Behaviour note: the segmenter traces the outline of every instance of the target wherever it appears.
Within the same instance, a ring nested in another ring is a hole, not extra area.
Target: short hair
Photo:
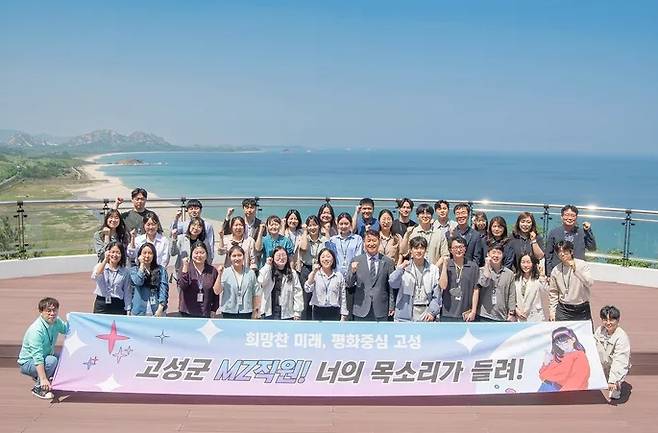
[[[40,300],[38,304],[38,308],[39,312],[43,312],[45,310],[49,307],[53,307],[55,309],[59,309],[60,304],[58,300],[54,298],[50,297],[45,297]]]
[[[452,247],[452,243],[455,242],[457,242],[465,247],[467,246],[467,241],[461,236],[458,235],[453,237],[450,240],[449,246]]]
[[[255,199],[253,198],[247,198],[242,201],[242,207],[256,207],[257,205],[257,203]]]
[[[407,197],[399,199],[396,200],[396,204],[398,209],[402,207],[405,203],[409,204],[410,208],[413,209],[414,207],[414,202],[409,198],[405,198]]]
[[[365,205],[369,205],[373,207],[374,209],[374,202],[371,198],[365,197],[367,198],[363,198],[359,201],[359,205],[361,206]]]
[[[202,203],[197,199],[189,199],[186,204],[186,208],[188,209],[191,207],[197,207],[201,209],[203,208]]]
[[[420,215],[422,213],[428,213],[432,215],[433,215],[434,211],[434,209],[429,205],[425,203],[421,203],[416,210],[416,215]]]
[[[321,255],[325,252],[329,252],[331,255],[333,260],[331,268],[333,270],[335,270],[337,265],[336,255],[334,251],[332,249],[328,248],[325,247],[320,250],[317,256],[318,263],[319,263],[319,259]]]
[[[266,220],[266,224],[268,227],[271,222],[276,222],[280,224],[281,224],[281,220],[278,216],[274,215],[270,215]]]
[[[371,228],[367,230],[366,230],[364,234],[364,240],[365,238],[365,237],[370,236],[376,237],[378,239],[380,238],[380,234],[379,230],[376,230]]]
[[[133,189],[131,192],[131,198],[135,198],[136,196],[140,194],[144,196],[145,200],[146,199],[148,194],[146,190],[143,188],[138,187],[138,188]]]
[[[554,253],[559,253],[563,251],[567,251],[573,255],[574,245],[571,241],[567,241],[563,240],[557,243],[554,248]]]
[[[615,306],[611,305],[607,305],[603,307],[602,307],[600,311],[600,317],[601,319],[605,319],[609,318],[615,320],[619,320],[620,318],[620,310]]]
[[[561,208],[561,215],[564,215],[565,212],[569,210],[573,212],[577,215],[578,215],[578,209],[575,205],[569,204],[568,204]]]
[[[434,204],[434,209],[436,210],[440,209],[441,205],[444,204],[447,206],[447,207],[449,211],[450,207],[449,203],[445,200],[442,199],[437,201]]]
[[[507,224],[505,220],[502,216],[494,216],[490,221],[488,225],[487,234],[488,238],[492,239],[495,237],[494,236],[491,229],[492,229],[493,224],[497,224],[501,226],[503,229],[503,233],[501,237],[503,239],[507,239],[508,235]]]
[[[498,242],[494,242],[489,245],[488,246],[488,252],[495,250],[499,251],[502,253],[504,253],[504,247],[502,243]]]
[[[464,202],[461,202],[454,206],[453,212],[456,216],[456,212],[461,209],[466,209],[469,214],[470,214],[471,210],[471,208],[469,204]]]
[[[411,249],[420,247],[424,249],[428,249],[428,243],[427,239],[422,236],[416,236],[409,241],[409,246]]]

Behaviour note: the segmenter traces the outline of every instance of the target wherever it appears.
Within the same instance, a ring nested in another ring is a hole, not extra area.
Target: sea
[[[278,149],[258,152],[155,152],[106,155],[98,159],[99,163],[112,163],[124,159],[139,159],[145,165],[106,165],[102,169],[107,175],[119,177],[128,187],[139,186],[166,198],[231,196],[246,197],[264,196],[420,198],[431,200],[446,199],[450,201],[478,200],[549,204],[575,204],[583,208],[581,220],[589,220],[597,237],[598,251],[604,253],[623,250],[625,238],[622,214],[595,211],[596,207],[648,210],[658,210],[658,157],[616,156],[570,153],[535,154],[403,149],[372,150],[340,149],[324,150]],[[630,250],[635,258],[658,259],[658,216],[638,215],[630,231]],[[520,208],[481,205],[490,217],[501,214],[511,227]],[[274,203],[269,207],[264,200],[260,216],[283,213],[295,204]],[[204,213],[214,218],[223,219],[226,207],[204,208]],[[297,203],[303,216],[316,212],[318,205]],[[549,228],[559,225],[559,208],[554,208]],[[355,203],[340,204],[337,210],[353,212]],[[380,202],[376,208],[393,207],[391,202]],[[540,218],[542,209],[527,209]]]

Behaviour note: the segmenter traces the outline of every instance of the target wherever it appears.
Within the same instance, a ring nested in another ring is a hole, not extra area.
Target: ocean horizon
[[[658,196],[646,193],[658,189],[658,158],[650,157],[575,154],[569,153],[539,154],[469,152],[437,150],[308,150],[292,149],[288,151],[268,150],[257,152],[137,152],[104,155],[96,160],[102,165],[127,158],[142,160],[146,165],[106,165],[99,168],[104,174],[117,177],[130,188],[140,186],[161,197],[260,196],[375,197],[391,198],[418,197],[437,199],[558,204],[572,203],[581,206],[658,210]],[[657,258],[658,254],[658,223],[644,222],[634,227],[632,250],[637,257]],[[623,228],[620,221],[603,219],[592,221],[601,252],[623,249]],[[212,208],[203,213],[214,218],[223,218],[225,208]],[[264,209],[260,216],[281,213],[281,209]],[[517,216],[503,214],[509,224],[513,224]],[[552,217],[551,226],[559,225],[559,217]],[[305,217],[314,209],[299,209]],[[351,205],[342,210],[354,211]]]

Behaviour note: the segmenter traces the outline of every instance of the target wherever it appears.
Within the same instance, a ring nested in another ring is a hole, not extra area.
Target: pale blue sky
[[[417,147],[483,149],[539,149],[658,154],[658,1],[323,1],[182,1],[178,2],[80,1],[37,2],[4,0],[0,4],[0,127],[70,136],[106,127],[125,133],[141,130],[161,135],[175,144],[335,147]]]

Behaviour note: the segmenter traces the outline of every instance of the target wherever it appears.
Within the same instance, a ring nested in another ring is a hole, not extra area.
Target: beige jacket
[[[629,339],[625,331],[619,326],[612,335],[608,336],[607,331],[601,326],[596,329],[594,335],[600,359],[606,375],[608,383],[617,383],[623,381],[631,368],[630,357],[631,352]]]

